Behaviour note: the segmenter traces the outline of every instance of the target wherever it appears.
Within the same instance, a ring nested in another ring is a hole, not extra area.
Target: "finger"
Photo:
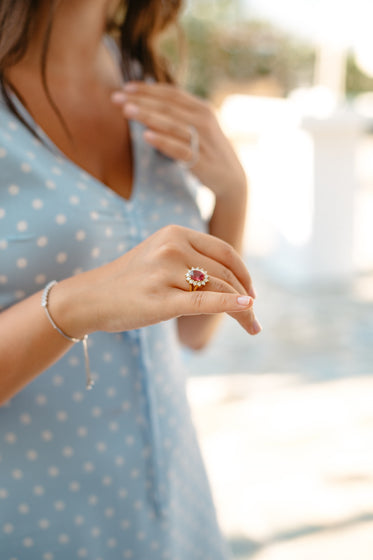
[[[126,118],[133,119],[141,123],[153,131],[157,132],[178,138],[187,142],[190,142],[190,125],[186,124],[186,121],[178,118],[173,118],[163,113],[136,105],[131,103],[132,104],[125,104],[123,108],[123,113]]]
[[[199,290],[195,291],[191,291],[179,290],[176,301],[178,312],[178,316],[206,314],[227,313],[237,313],[248,310],[252,304],[252,298],[246,295],[242,295],[235,293],[204,291]]]
[[[140,94],[130,94],[119,91],[114,93],[111,97],[113,103],[123,106],[125,116],[128,116],[128,107],[131,113],[133,104],[137,108],[150,113],[155,113],[164,117],[171,117],[176,122],[190,122],[194,115],[195,110],[187,110],[184,106],[177,104],[174,100],[171,102],[162,98],[148,95],[148,96]]]
[[[254,335],[259,334],[263,330],[261,325],[257,319],[254,311],[252,307],[246,311],[238,313],[234,312],[228,313],[232,318],[238,321],[238,322],[249,334]]]
[[[211,235],[187,229],[187,233],[189,242],[197,253],[203,258],[207,257],[219,263],[231,271],[244,288],[247,294],[255,299],[256,295],[250,275],[243,260],[233,248],[233,247],[224,241]]]
[[[148,130],[144,132],[144,139],[151,145],[170,158],[186,162],[191,161],[195,155],[193,152],[190,141],[186,142],[174,137],[158,132]]]
[[[130,104],[123,107],[123,112],[126,117],[141,122],[144,126],[148,127],[144,134],[144,139],[151,145],[172,159],[176,159],[190,164],[189,168],[194,167],[199,158],[200,152],[200,142],[199,135],[194,126],[183,124],[183,120],[166,117],[163,114],[145,109],[137,105]]]
[[[238,321],[243,328],[250,334],[254,335],[259,333],[262,329],[260,323],[257,321],[253,308],[254,301],[251,297],[246,311],[237,313],[235,312],[228,314]],[[210,276],[207,284],[203,287],[198,288],[198,290],[209,291],[215,293],[223,293],[236,294],[237,296],[245,292],[237,292],[230,284],[219,278],[212,277]]]
[[[235,293],[238,295],[247,295],[241,285],[241,291],[235,289],[232,285],[220,278],[209,275],[207,281],[204,285],[195,287],[187,279],[181,287],[180,282],[176,285],[174,287],[185,290],[197,289],[199,290],[216,292],[227,293]],[[254,300],[249,296],[253,305]]]
[[[209,275],[209,281],[206,287],[212,291],[229,291],[232,289],[239,294],[243,294],[247,293],[246,289],[230,269],[218,262],[208,257],[197,258],[192,261],[194,262],[198,262],[198,265],[207,271]],[[230,290],[227,289],[228,286]]]
[[[185,273],[193,266],[202,266],[206,259],[211,259],[222,265],[231,271],[244,288],[244,293],[246,293],[255,299],[256,295],[253,287],[251,278],[244,262],[237,252],[233,247],[224,241],[212,235],[181,226],[175,225],[170,225],[163,228],[158,232],[153,235],[156,247],[158,246],[159,259],[161,259],[166,269],[175,262],[183,263],[184,272],[178,276],[179,281],[183,278]],[[210,269],[206,266],[207,271]]]
[[[128,94],[133,94],[153,97],[167,102],[168,103],[175,103],[188,110],[197,105],[203,107],[204,103],[202,100],[187,92],[181,88],[173,84],[157,83],[152,83],[141,81],[133,81],[135,82],[130,82],[124,85],[123,91]]]
[[[252,304],[252,299],[248,296],[244,296],[237,294],[206,291],[186,292],[180,291],[177,300],[178,316],[193,315],[227,313],[233,316],[249,334],[256,335],[262,330],[260,324],[256,319],[253,311],[250,307]]]

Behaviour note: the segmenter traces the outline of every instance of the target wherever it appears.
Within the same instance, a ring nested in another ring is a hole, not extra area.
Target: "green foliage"
[[[348,97],[353,97],[360,93],[368,92],[369,91],[373,91],[373,78],[369,77],[362,72],[358,67],[355,61],[354,55],[350,53],[347,60],[346,83],[346,93]]]
[[[183,29],[187,46],[188,70],[183,81],[189,90],[204,97],[210,97],[222,83],[246,84],[263,77],[270,77],[277,81],[281,90],[285,93],[297,86],[311,84],[315,54],[310,46],[288,36],[267,23],[254,21],[238,23],[226,22],[221,17],[213,20],[188,16],[183,19]],[[169,34],[163,42],[163,49],[176,68],[180,65],[180,60],[176,54],[175,43]]]
[[[205,0],[198,7],[198,18],[189,13],[182,19],[182,31],[186,48],[187,71],[184,71],[183,58],[179,53],[178,40],[173,30],[164,37],[162,47],[167,57],[172,63],[177,78],[192,92],[203,97],[211,97],[222,86],[229,84],[233,87],[246,88],[260,79],[267,77],[278,85],[278,91],[285,95],[294,88],[301,86],[312,86],[313,80],[315,57],[315,47],[310,43],[293,37],[263,21],[246,21],[238,22],[232,18],[227,6],[223,11],[223,2],[216,3],[214,15],[208,11],[209,2]],[[350,97],[366,91],[373,91],[373,78],[368,78],[357,66],[351,53],[347,61],[346,84],[346,93]]]

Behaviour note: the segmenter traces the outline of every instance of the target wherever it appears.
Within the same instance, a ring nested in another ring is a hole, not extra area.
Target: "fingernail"
[[[150,130],[146,130],[144,133],[144,135],[145,139],[150,141],[150,142],[154,141],[158,139],[158,135],[154,132]]]
[[[237,299],[237,303],[240,305],[247,307],[248,306],[252,303],[252,298],[248,296],[239,296]]]
[[[257,319],[255,319],[252,324],[252,329],[254,333],[255,334],[256,334],[260,333],[263,329],[261,325]]]
[[[114,104],[115,103],[121,104],[125,102],[127,98],[125,94],[124,93],[120,91],[115,91],[111,96],[111,100]]]
[[[129,92],[133,92],[137,91],[137,85],[133,83],[130,82],[124,85],[124,89]]]
[[[128,104],[125,108],[125,113],[129,116],[134,116],[138,114],[139,113],[139,109],[136,105],[132,104]]]

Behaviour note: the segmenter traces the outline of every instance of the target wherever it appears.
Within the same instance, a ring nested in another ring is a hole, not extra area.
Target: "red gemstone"
[[[191,280],[198,282],[203,282],[205,278],[205,274],[198,270],[194,269],[190,272],[190,276]]]

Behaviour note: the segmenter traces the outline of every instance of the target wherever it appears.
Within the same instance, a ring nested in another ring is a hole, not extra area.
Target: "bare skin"
[[[181,341],[195,349],[205,345],[215,326],[217,313],[227,312],[236,318],[247,332],[254,335],[261,330],[252,310],[254,292],[249,274],[239,255],[232,246],[240,247],[243,224],[246,187],[239,163],[230,155],[229,185],[218,184],[214,175],[209,178],[208,167],[214,163],[205,158],[201,149],[201,159],[195,172],[210,187],[216,186],[217,203],[211,223],[211,236],[176,226],[164,228],[112,263],[62,281],[53,288],[50,297],[50,311],[56,322],[67,334],[78,338],[98,330],[113,332],[137,328],[179,316]],[[34,119],[66,156],[125,198],[131,197],[132,181],[132,159],[127,121],[118,117],[119,106],[111,100],[112,93],[122,88],[119,72],[102,41],[106,18],[115,5],[111,0],[63,0],[57,9],[48,62],[50,69],[48,79],[51,92],[72,133],[73,146],[45,98],[38,72],[44,19],[41,13],[39,28],[24,59],[8,71],[9,78],[23,95]],[[71,344],[51,327],[40,304],[40,292],[0,313],[0,373],[1,377],[0,402],[5,402],[56,361],[70,348]],[[209,271],[211,279],[203,291],[188,292],[184,277],[190,263],[196,263]],[[159,136],[145,138],[166,153],[170,146],[158,146]],[[200,107],[199,100],[191,101],[191,118]],[[224,149],[225,137],[220,132],[217,143]],[[200,129],[201,146],[209,137]]]

